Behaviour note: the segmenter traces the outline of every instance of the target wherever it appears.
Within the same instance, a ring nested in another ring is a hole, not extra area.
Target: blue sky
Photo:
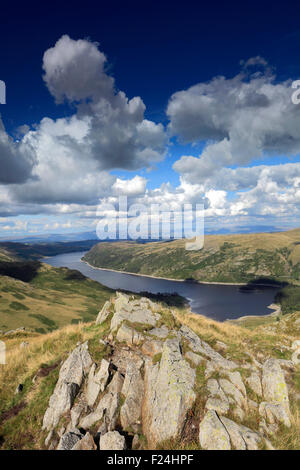
[[[100,202],[117,201],[118,195],[128,195],[130,201],[150,205],[155,202],[172,204],[178,208],[180,204],[206,200],[206,227],[208,232],[262,230],[280,230],[299,226],[300,178],[300,106],[291,102],[291,83],[300,78],[299,50],[300,46],[299,6],[294,2],[285,2],[284,6],[265,1],[255,2],[153,2],[145,7],[141,2],[87,2],[71,6],[57,2],[39,4],[19,2],[1,7],[1,16],[5,18],[0,31],[0,78],[7,84],[7,103],[0,108],[0,237],[94,230],[97,222],[97,207]]]

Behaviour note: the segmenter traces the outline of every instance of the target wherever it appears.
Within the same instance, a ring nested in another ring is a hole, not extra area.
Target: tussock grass
[[[108,334],[111,316],[101,325],[97,325],[93,322],[68,325],[58,330],[42,335],[27,331],[5,338],[7,350],[7,365],[0,365],[0,448],[2,436],[2,448],[42,448],[46,433],[41,432],[42,419],[57,380],[60,364],[75,347],[78,342],[89,341],[89,349],[94,361],[99,363],[102,358],[110,354],[109,348],[98,341]],[[264,358],[276,356],[279,346],[286,342],[290,344],[293,338],[283,331],[269,332],[264,330],[265,324],[254,329],[231,323],[220,323],[195,314],[189,314],[187,310],[174,308],[173,312],[176,318],[172,316],[164,316],[173,328],[185,324],[214,347],[218,339],[229,346],[224,355],[233,359],[242,367],[245,361],[252,361],[245,353],[248,349],[254,357],[258,351]],[[197,397],[189,418],[184,440],[161,443],[160,449],[189,449],[200,448],[194,440],[195,426],[203,415],[206,395],[204,371],[204,365],[200,364],[196,369],[195,390]],[[292,377],[289,385],[295,389],[291,396],[292,425],[290,429],[281,429],[273,443],[275,448],[300,448],[300,439],[299,432],[300,426],[298,393],[300,392],[300,371],[298,367]],[[20,406],[19,412],[1,424],[1,415],[23,402],[27,403],[25,407]],[[40,377],[33,383],[32,379],[42,367],[55,366],[46,377]],[[290,329],[300,315],[285,316]],[[15,396],[15,389],[20,382],[24,385],[23,391]],[[257,418],[255,413],[248,419],[253,429]],[[29,343],[28,348],[20,349],[20,344],[23,340]],[[153,363],[161,360],[161,354],[153,357]],[[290,358],[287,353],[283,353],[286,358]],[[188,349],[183,344],[183,350]]]

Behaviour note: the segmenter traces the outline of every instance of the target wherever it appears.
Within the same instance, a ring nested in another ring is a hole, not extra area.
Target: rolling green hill
[[[115,243],[103,242],[96,245],[85,255],[84,260],[93,266],[174,279],[193,279],[198,281],[215,282],[242,283],[262,279],[287,282],[300,280],[300,229],[285,232],[237,235],[227,235],[205,236],[204,249],[197,251],[185,251],[185,240],[179,240],[168,242],[158,242],[141,245],[133,242],[125,242]]]
[[[0,306],[0,330],[5,331],[22,327],[29,328],[40,333],[45,333],[66,325],[93,320],[101,307],[114,291],[103,286],[99,283],[86,278],[81,273],[64,268],[54,268],[42,263],[34,261],[23,262],[2,262],[0,257]]]

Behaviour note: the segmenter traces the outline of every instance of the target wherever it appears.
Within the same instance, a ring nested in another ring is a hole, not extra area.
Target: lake
[[[72,253],[62,254],[41,260],[55,267],[66,267],[72,269],[76,269],[86,276],[106,286],[116,290],[121,289],[128,290],[136,293],[146,291],[153,293],[176,293],[186,298],[190,303],[192,311],[206,316],[219,321],[223,321],[227,319],[234,319],[246,315],[265,315],[272,312],[268,307],[274,300],[274,298],[279,289],[271,287],[261,287],[252,291],[244,292],[240,291],[239,286],[231,285],[223,285],[203,284],[186,281],[183,282],[151,278],[144,276],[140,276],[106,270],[101,270],[91,267],[85,263],[80,261],[86,252],[76,252]]]

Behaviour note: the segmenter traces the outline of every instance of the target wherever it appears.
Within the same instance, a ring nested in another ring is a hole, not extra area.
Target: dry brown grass
[[[33,334],[32,336],[22,337],[17,337],[5,340],[6,348],[6,365],[0,365],[0,383],[1,384],[0,394],[5,383],[5,395],[10,395],[14,390],[18,383],[23,383],[27,377],[34,375],[42,364],[49,364],[60,356],[66,354],[74,345],[78,341],[84,341],[88,339],[93,335],[86,330],[87,324],[80,324],[76,325],[70,325],[54,332],[42,335]],[[20,349],[20,343],[25,340],[29,343],[28,348]]]

